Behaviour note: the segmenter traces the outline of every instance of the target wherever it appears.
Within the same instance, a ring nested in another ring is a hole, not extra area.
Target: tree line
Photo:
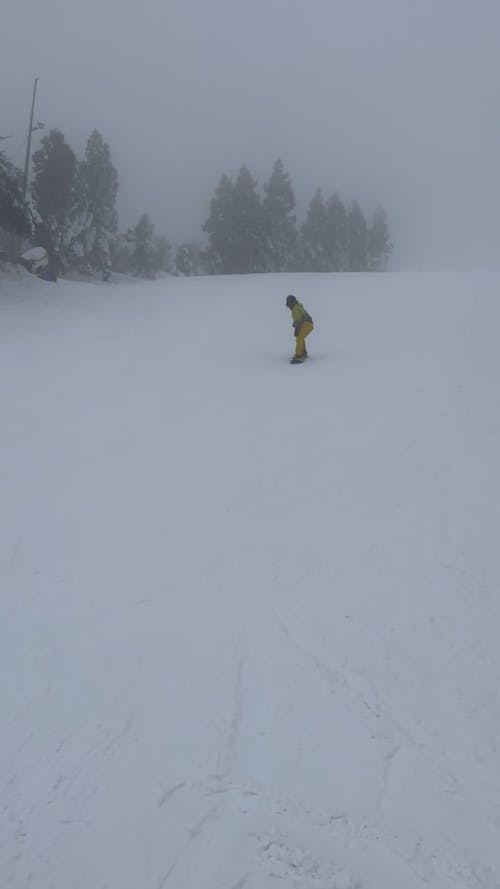
[[[226,175],[222,176],[210,205],[210,214],[204,226],[209,242],[206,255],[211,271],[223,274],[259,272],[309,271],[314,272],[333,272],[382,270],[386,265],[392,250],[385,210],[378,206],[369,224],[356,201],[346,206],[336,192],[325,200],[321,188],[316,190],[310,202],[304,222],[300,226],[294,212],[296,203],[292,181],[279,158],[275,163],[269,181],[264,185],[262,197],[247,166],[242,166],[235,181]]]
[[[118,177],[108,144],[96,129],[87,140],[83,158],[78,159],[61,131],[53,128],[41,141],[39,149],[33,154],[33,173],[30,193],[23,199],[21,172],[0,152],[0,229],[45,248],[54,277],[70,270],[101,275],[106,281],[113,271],[153,278],[160,271],[182,275],[301,271],[352,271],[383,270],[392,251],[385,211],[379,206],[368,223],[357,201],[346,206],[337,194],[325,199],[320,188],[313,196],[302,224],[297,222],[293,184],[281,160],[277,160],[261,195],[257,183],[246,166],[242,166],[234,182],[228,175],[222,175],[210,204],[208,217],[202,228],[208,238],[206,246],[192,241],[172,247],[165,237],[158,236],[147,214],[142,215],[136,225],[125,232],[119,234],[117,210]]]

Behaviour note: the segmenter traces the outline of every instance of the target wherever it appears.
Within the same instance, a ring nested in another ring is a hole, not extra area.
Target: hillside
[[[95,286],[60,281],[56,286],[27,277],[0,282],[0,343],[2,446],[0,501],[0,672],[3,695],[0,746],[0,885],[17,889],[329,889],[497,889],[500,885],[500,558],[498,545],[500,522],[500,274],[287,275],[184,279]],[[289,366],[293,338],[285,298],[290,291],[301,299],[316,321],[306,365]]]

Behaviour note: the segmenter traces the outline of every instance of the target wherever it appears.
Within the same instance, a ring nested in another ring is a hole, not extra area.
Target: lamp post
[[[37,77],[34,82],[33,95],[32,101],[28,134],[23,182],[22,197],[24,202],[26,199],[31,149],[31,137],[33,132],[38,129],[42,129],[44,125],[38,122],[34,128],[33,125],[33,119],[37,86],[39,78]]]

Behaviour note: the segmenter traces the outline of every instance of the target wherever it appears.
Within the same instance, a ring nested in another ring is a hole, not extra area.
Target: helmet
[[[287,307],[292,308],[297,302],[297,300],[294,295],[291,294],[287,296],[286,303]]]

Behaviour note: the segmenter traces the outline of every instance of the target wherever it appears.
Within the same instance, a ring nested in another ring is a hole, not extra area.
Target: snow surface
[[[500,274],[314,275],[175,279],[123,285],[48,284],[26,275],[0,278],[1,461],[0,640],[1,714],[0,753],[0,886],[18,889],[356,889],[497,889],[500,885],[500,349]],[[290,367],[291,317],[283,302],[290,291],[298,295],[316,320],[308,364]]]

